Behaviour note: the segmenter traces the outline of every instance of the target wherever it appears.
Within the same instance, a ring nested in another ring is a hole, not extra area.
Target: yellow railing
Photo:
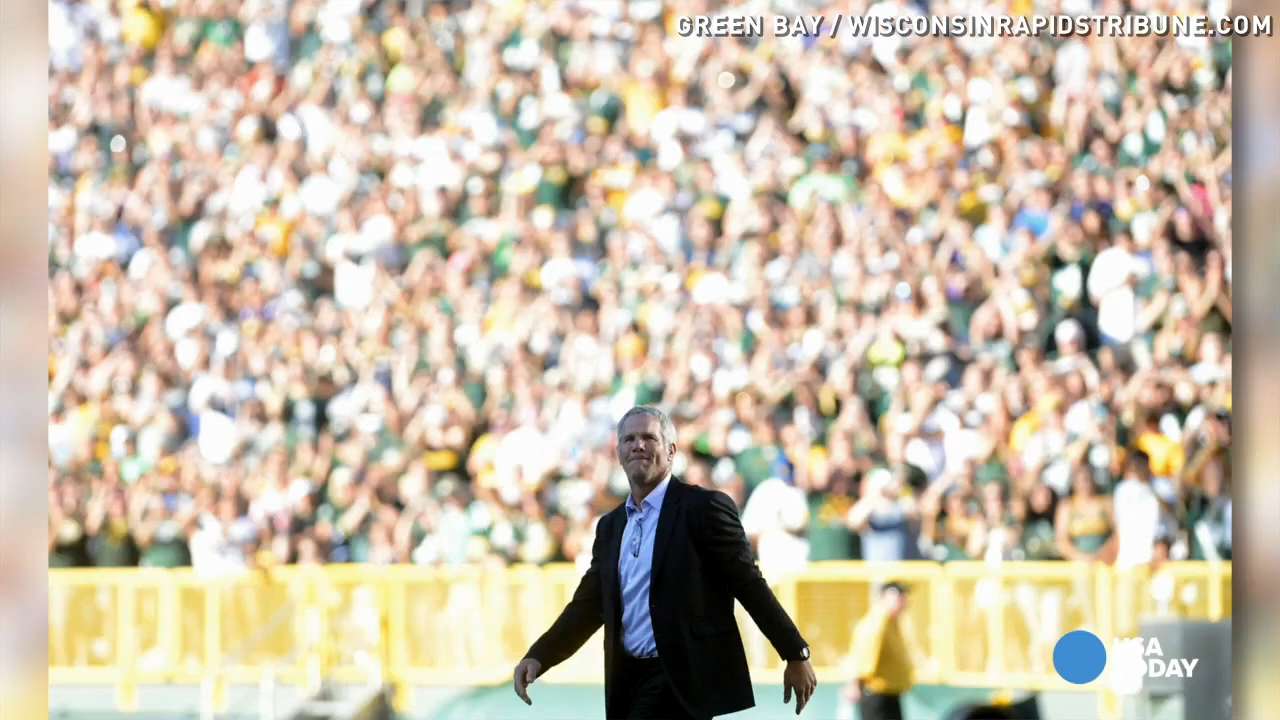
[[[307,685],[324,678],[351,683],[390,681],[398,686],[483,684],[504,681],[525,650],[546,629],[570,598],[580,576],[572,565],[444,569],[345,565],[318,567],[283,567],[230,579],[204,579],[187,570],[135,569],[50,570],[50,684],[114,684],[120,709],[134,708],[139,683],[204,683],[224,703],[227,683],[256,683],[268,669],[279,683]],[[810,643],[818,675],[842,683],[854,625],[869,607],[875,583],[893,578],[911,586],[910,626],[930,662],[920,669],[919,683],[1035,689],[1070,689],[1052,670],[1052,646],[1064,632],[1087,628],[1104,639],[1137,633],[1139,618],[1161,616],[1218,621],[1232,614],[1230,563],[1168,563],[1156,572],[1119,573],[1102,564],[1052,563],[897,563],[814,563],[804,573],[773,582],[777,595]],[[739,621],[753,676],[772,683],[780,679],[781,661],[739,606]],[[603,681],[599,634],[544,681],[594,683]],[[410,694],[401,691],[396,700],[404,710]]]

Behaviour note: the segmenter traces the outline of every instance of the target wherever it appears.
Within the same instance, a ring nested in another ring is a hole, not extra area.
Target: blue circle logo
[[[1083,630],[1076,630],[1063,635],[1056,644],[1053,653],[1054,668],[1061,677],[1071,683],[1079,685],[1091,682],[1101,674],[1107,663],[1107,655],[1105,647],[1101,640],[1093,633]]]

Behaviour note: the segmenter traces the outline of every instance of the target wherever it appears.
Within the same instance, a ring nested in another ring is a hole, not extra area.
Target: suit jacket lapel
[[[673,476],[668,485],[660,514],[654,542],[654,547],[651,571],[651,582],[658,577],[661,568],[667,556],[669,541],[676,519],[676,508],[679,504],[683,496],[684,485],[679,479]]]

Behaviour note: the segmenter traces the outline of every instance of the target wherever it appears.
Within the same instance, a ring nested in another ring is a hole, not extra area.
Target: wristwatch
[[[806,661],[810,659],[810,647],[806,645],[801,648],[798,658],[795,658],[795,660],[800,661]]]

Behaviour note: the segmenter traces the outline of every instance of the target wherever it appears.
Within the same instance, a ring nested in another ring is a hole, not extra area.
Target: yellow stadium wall
[[[202,578],[192,571],[145,568],[50,570],[50,685],[114,685],[118,709],[131,709],[139,684],[204,683],[218,700],[229,683],[258,683],[265,675],[282,684],[317,687],[322,678],[339,683],[391,683],[402,689],[396,700],[400,710],[409,710],[412,686],[474,686],[505,682],[514,664],[569,600],[580,576],[572,565],[442,569],[411,566],[284,566],[233,578]],[[918,682],[937,685],[1057,690],[1072,688],[1055,674],[1051,660],[1053,643],[1066,631],[1085,627],[1109,643],[1111,637],[1136,634],[1140,618],[1164,617],[1217,621],[1231,616],[1231,564],[1175,562],[1124,574],[1100,563],[902,563],[816,562],[799,575],[771,579],[777,594],[811,644],[818,675],[842,683],[854,624],[868,608],[875,584],[892,578],[911,586],[910,620],[917,640],[933,661],[919,672]],[[602,683],[602,650],[598,635],[544,680],[551,683]],[[774,682],[781,672],[780,660],[739,606],[739,622],[754,676],[760,682]]]

